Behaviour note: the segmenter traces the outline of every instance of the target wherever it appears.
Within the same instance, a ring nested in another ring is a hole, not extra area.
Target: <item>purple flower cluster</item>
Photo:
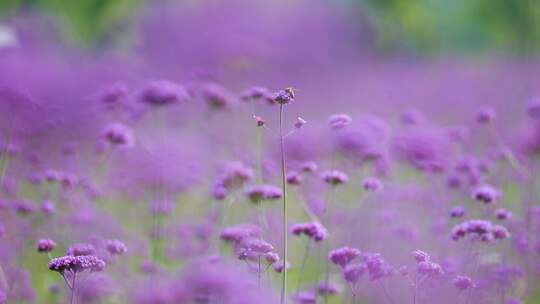
[[[67,255],[66,256],[55,258],[50,261],[48,266],[50,270],[58,272],[62,274],[67,271],[74,273],[82,272],[86,270],[93,271],[102,271],[106,265],[104,261],[95,256],[91,255],[81,255],[77,256]]]
[[[305,235],[309,238],[316,242],[324,241],[328,236],[328,231],[318,222],[308,222],[306,223],[300,223],[294,224],[291,228],[291,233],[298,236]]]
[[[488,243],[497,240],[501,240],[506,239],[510,237],[510,233],[504,226],[500,225],[493,225],[490,221],[482,220],[475,219],[464,222],[457,225],[452,229],[451,238],[456,241],[457,241],[463,238],[468,238],[472,240],[477,240]]]

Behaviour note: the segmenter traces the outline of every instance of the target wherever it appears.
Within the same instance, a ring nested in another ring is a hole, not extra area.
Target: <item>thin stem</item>
[[[419,274],[415,273],[414,282],[413,300],[413,304],[416,304],[417,295],[418,283],[418,275]]]
[[[282,221],[283,227],[282,226],[283,232],[283,254],[282,252],[284,266],[283,270],[281,296],[280,304],[286,304],[287,274],[287,267],[285,267],[286,263],[288,259],[287,254],[287,237],[288,233],[287,216],[287,193],[286,188],[285,165],[284,148],[283,125],[283,104],[280,104],[279,119],[280,150],[281,158],[281,168],[283,195],[283,217]]]
[[[298,277],[296,291],[296,293],[297,295],[300,289],[303,273],[304,272],[308,256],[309,256],[310,247],[311,243],[311,239],[308,239],[306,245],[304,253],[302,260],[300,271]]]
[[[71,293],[70,304],[74,304],[75,303],[74,298],[75,300],[76,284],[76,272],[74,272],[73,275],[72,284]]]
[[[258,259],[258,270],[257,274],[258,278],[258,286],[260,290],[261,284],[261,257],[259,254]]]

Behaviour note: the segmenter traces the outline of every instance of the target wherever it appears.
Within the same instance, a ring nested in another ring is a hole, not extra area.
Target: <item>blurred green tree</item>
[[[122,35],[117,34],[124,31],[129,26],[133,16],[142,0],[0,0],[0,9],[1,15],[5,16],[18,13],[22,11],[38,11],[47,13],[57,18],[62,26],[62,29],[71,40],[83,45],[95,47],[112,42],[115,39],[122,39]]]

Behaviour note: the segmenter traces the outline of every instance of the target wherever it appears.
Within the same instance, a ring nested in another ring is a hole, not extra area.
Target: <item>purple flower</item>
[[[436,263],[428,261],[423,261],[418,263],[418,273],[431,276],[441,275],[444,273],[440,265]]]
[[[367,268],[365,264],[363,263],[359,263],[355,264],[347,264],[343,270],[343,274],[346,281],[350,283],[356,283],[362,275],[363,275]]]
[[[473,198],[478,201],[488,204],[494,203],[500,195],[499,191],[489,185],[483,185],[475,188],[472,193],[472,198]]]
[[[66,255],[71,256],[82,256],[93,255],[97,252],[92,244],[84,243],[78,243],[72,245],[68,247],[66,254]]]
[[[260,236],[261,231],[259,227],[251,224],[241,224],[239,225],[225,228],[221,231],[220,235],[220,239],[226,242],[241,243],[244,238],[256,237]]]
[[[322,173],[322,177],[323,181],[333,186],[342,184],[347,183],[349,179],[347,175],[344,172],[336,170],[329,170]]]
[[[56,244],[53,240],[49,239],[40,239],[38,242],[37,248],[38,252],[49,252],[53,251],[56,246]]]
[[[271,185],[254,185],[256,186],[251,186],[247,189],[245,193],[246,195],[252,203],[258,203],[264,200],[277,200],[281,198],[283,194],[281,188]]]
[[[300,185],[302,182],[302,177],[298,172],[294,171],[289,171],[287,174],[286,179],[287,183],[291,185]]]
[[[319,242],[324,240],[328,237],[328,233],[326,229],[318,222],[309,222],[307,223],[300,223],[294,224],[291,228],[291,233],[298,236],[303,234],[314,240],[315,242]]]
[[[392,267],[385,261],[379,253],[369,253],[364,255],[364,262],[367,266],[369,277],[371,281],[375,281],[393,275],[394,271]]]
[[[282,273],[284,269],[284,268],[289,269],[290,268],[290,264],[287,262],[285,262],[282,260],[279,261],[274,263],[273,266],[274,271],[276,271],[278,273]]]
[[[48,200],[46,200],[42,203],[41,207],[41,211],[44,213],[49,215],[54,213],[55,211],[55,205],[52,201]]]
[[[325,283],[324,281],[317,284],[317,293],[320,295],[332,295],[336,294],[340,292],[340,287],[334,283],[332,282]]]
[[[244,101],[256,100],[260,100],[261,99],[265,100],[269,103],[273,104],[274,102],[272,94],[267,88],[254,86],[245,91],[240,95],[240,99]]]
[[[455,206],[457,207],[453,207],[450,211],[450,217],[455,218],[460,218],[464,216],[465,214],[465,208],[461,206]]]
[[[341,248],[335,249],[331,251],[330,252],[328,257],[331,262],[342,267],[344,267],[357,257],[360,256],[360,250],[359,250],[355,248],[347,247],[343,247]]]
[[[119,83],[115,83],[101,92],[99,98],[99,100],[103,102],[108,108],[113,109],[117,107],[128,95],[128,88],[126,84],[121,82],[117,82]]]
[[[302,128],[302,127],[308,122],[302,118],[303,117],[298,116],[294,125],[295,128],[298,129]]]
[[[305,291],[297,293],[293,297],[293,299],[295,303],[306,304],[314,304],[317,302],[317,298],[316,294],[312,291]]]
[[[218,183],[222,185],[229,190],[235,188],[242,187],[246,183],[251,181],[255,179],[255,174],[253,170],[249,167],[245,165],[241,162],[231,162],[226,165],[220,175],[217,179]]]
[[[430,255],[425,252],[420,250],[416,250],[412,253],[414,258],[418,263],[421,262],[425,262],[430,260]]]
[[[66,256],[55,258],[50,261],[48,266],[50,270],[60,272],[62,275],[65,271],[69,271],[74,273],[81,272],[86,270],[95,271],[100,271],[104,269],[106,265],[104,261],[92,255],[88,255],[76,256],[66,255]]]
[[[512,217],[512,213],[509,211],[503,208],[498,208],[500,209],[495,210],[495,215],[498,220],[506,220],[511,218]]]
[[[295,97],[294,91],[295,90],[291,88],[287,88],[283,90],[281,90],[273,94],[273,100],[277,103],[283,105],[288,104],[293,101]]]
[[[454,278],[453,283],[454,286],[461,291],[466,290],[474,286],[472,279],[470,277],[458,275]]]
[[[114,255],[121,255],[127,252],[127,246],[122,242],[118,240],[108,240],[106,244],[107,251],[111,254]]]
[[[144,103],[154,106],[162,106],[185,101],[189,99],[189,94],[185,88],[173,82],[165,80],[158,80],[154,81],[148,82],[140,92],[139,100]]]
[[[258,127],[263,127],[265,125],[265,121],[262,117],[255,115],[253,115],[254,120],[255,120],[257,128]]]
[[[120,123],[115,123],[108,125],[105,129],[103,133],[104,138],[113,146],[132,147],[135,142],[132,130],[126,126]]]
[[[496,115],[495,109],[491,107],[487,106],[483,106],[485,107],[480,108],[478,112],[477,111],[476,120],[477,122],[483,124],[487,124],[491,122],[495,119]]]
[[[328,119],[328,123],[333,130],[338,130],[343,128],[347,126],[352,123],[352,119],[349,115],[345,114],[333,114],[335,115],[331,115]]]
[[[226,89],[219,85],[215,84],[208,84],[202,87],[202,95],[208,106],[215,109],[224,108],[228,106],[232,103],[232,98],[230,93]]]
[[[368,178],[364,178],[362,182],[363,189],[369,192],[377,192],[383,189],[383,185],[381,181],[378,179],[374,177],[366,177]]]
[[[302,172],[309,173],[316,171],[317,171],[318,167],[318,166],[315,162],[311,161],[305,161],[301,166],[301,168]]]

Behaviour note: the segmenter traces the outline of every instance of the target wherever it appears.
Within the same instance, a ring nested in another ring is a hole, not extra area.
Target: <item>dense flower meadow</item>
[[[225,49],[219,40],[206,40],[186,29],[186,24],[200,25],[202,19],[233,17],[239,11],[233,7],[185,14],[166,11],[141,18],[141,45],[124,54],[106,50],[90,55],[63,45],[48,32],[49,22],[33,17],[12,23],[19,29],[18,45],[0,49],[0,303],[123,303],[146,304],[189,303],[323,303],[442,304],[535,303],[539,301],[540,251],[540,100],[532,89],[539,78],[532,64],[511,60],[479,66],[464,62],[380,62],[376,58],[353,60],[348,38],[338,20],[323,26],[314,21],[326,15],[314,9],[313,16],[288,13],[314,25],[303,43],[291,43],[286,54],[279,54],[279,47],[302,36],[304,29],[271,32],[266,26],[281,17],[253,23],[250,15],[210,29],[218,38],[252,25],[252,38]],[[232,60],[239,53],[256,55],[263,68]],[[263,32],[276,41],[258,49],[257,37]],[[316,48],[327,43],[332,36],[332,48]],[[309,49],[313,57],[300,56]]]

